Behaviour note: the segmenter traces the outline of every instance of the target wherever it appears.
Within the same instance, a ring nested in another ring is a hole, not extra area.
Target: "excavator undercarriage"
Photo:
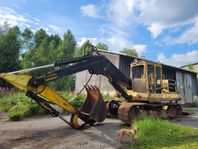
[[[169,103],[165,104],[157,103],[151,104],[153,103],[135,102],[121,102],[121,103],[114,100],[111,100],[107,105],[108,113],[108,117],[118,117],[123,123],[127,124],[131,124],[131,122],[135,119],[140,119],[146,117],[150,117],[166,119],[180,119],[182,114],[182,109],[180,105],[176,103],[173,104]]]

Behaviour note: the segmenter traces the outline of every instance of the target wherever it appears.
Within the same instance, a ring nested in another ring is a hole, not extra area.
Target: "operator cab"
[[[145,61],[141,60],[143,61],[136,61],[132,63],[131,64],[131,69],[130,73],[133,83],[133,91],[141,93],[161,93],[162,91],[162,66],[159,64]]]

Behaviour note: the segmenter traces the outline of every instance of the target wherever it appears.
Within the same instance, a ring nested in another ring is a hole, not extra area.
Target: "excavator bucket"
[[[95,86],[89,85],[91,86],[87,85],[86,88],[87,93],[87,97],[80,110],[80,113],[87,116],[89,120],[92,120],[96,122],[100,122],[104,121],[104,120],[106,116],[107,109],[106,108],[105,103],[98,88]]]

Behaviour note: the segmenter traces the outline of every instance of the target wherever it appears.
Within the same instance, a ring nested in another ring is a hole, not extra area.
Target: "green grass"
[[[193,149],[197,149],[198,147],[198,130],[194,129],[190,127],[182,126],[174,124],[166,120],[163,120],[151,118],[146,118],[142,120],[138,120],[134,121],[133,125],[137,125],[139,128],[137,134],[139,138],[138,140],[124,147],[124,148],[129,149],[157,149],[161,148],[168,149],[184,149],[188,148]]]

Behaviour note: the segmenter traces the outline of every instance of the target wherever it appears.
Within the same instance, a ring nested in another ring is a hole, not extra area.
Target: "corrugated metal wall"
[[[195,75],[188,73],[177,71],[176,74],[177,87],[178,91],[179,92],[181,97],[182,97],[182,101],[181,102],[182,104],[187,103],[191,103],[196,100],[197,100],[198,94],[198,86],[197,82],[196,75]]]
[[[182,73],[177,71],[176,73],[176,77],[177,89],[178,93],[179,92],[182,99],[180,103],[183,104],[185,103],[185,99],[184,96],[185,98],[184,93],[184,85],[183,78],[184,78]]]
[[[176,78],[175,70],[170,68],[166,66],[162,66],[162,72],[164,76],[164,79],[170,79],[175,80]]]
[[[103,94],[108,94],[106,93],[113,95],[114,95],[115,91],[116,90],[112,87],[107,78],[101,75],[93,75],[89,83],[91,85],[96,85],[100,90]],[[89,72],[87,71],[82,71],[84,72],[80,72],[76,74],[76,78],[75,91],[77,92],[81,90],[86,83],[90,76]],[[116,54],[113,54],[105,52],[99,52],[106,57],[118,68],[119,68],[119,66],[120,56]]]
[[[121,55],[120,56],[120,61],[119,68],[129,79],[130,77],[130,63],[134,61],[134,58],[133,57],[129,57]]]
[[[197,101],[198,103],[198,82],[197,75],[196,74],[192,76],[192,88],[193,98],[193,102]]]

